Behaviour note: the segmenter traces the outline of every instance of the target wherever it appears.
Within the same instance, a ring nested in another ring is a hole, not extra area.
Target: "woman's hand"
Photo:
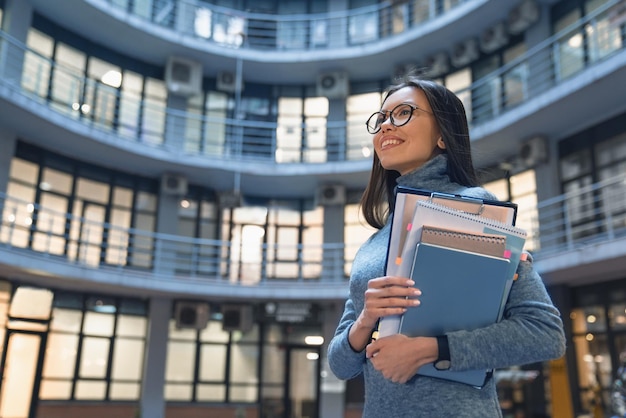
[[[397,383],[405,383],[414,376],[418,369],[425,364],[434,362],[438,356],[437,340],[433,337],[419,337],[411,338],[401,334],[398,334],[378,339],[367,346],[365,355],[371,362],[374,368],[380,372],[385,378]]]
[[[352,348],[356,351],[362,351],[370,341],[372,331],[376,324],[379,318],[391,315],[399,315],[404,313],[408,307],[417,306],[420,302],[416,297],[421,295],[421,291],[413,287],[414,283],[411,279],[389,276],[385,276],[370,280],[365,295],[365,300],[364,307],[362,311],[351,328],[349,334],[349,342]]]
[[[421,291],[413,287],[414,281],[410,279],[396,277],[386,276],[373,279],[368,282],[368,287],[365,293],[365,299],[364,308],[360,316],[364,326],[370,326],[370,330],[375,324],[379,318],[391,315],[400,315],[404,313],[408,307],[418,306],[420,302],[416,297],[421,295]]]

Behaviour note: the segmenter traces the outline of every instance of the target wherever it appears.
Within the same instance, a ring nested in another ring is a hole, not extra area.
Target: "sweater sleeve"
[[[472,331],[456,331],[448,334],[451,358],[452,370],[482,369],[501,368],[543,361],[561,357],[565,351],[565,337],[560,313],[553,304],[541,278],[532,266],[532,256],[520,262],[517,270],[518,278],[513,284],[505,308],[503,319],[499,322],[490,326]]]
[[[365,360],[365,350],[356,353],[349,343],[348,337],[350,329],[356,319],[356,311],[351,297],[346,302],[343,315],[336,330],[333,338],[330,342],[328,348],[328,359],[330,368],[337,378],[345,380],[353,378],[362,373]]]

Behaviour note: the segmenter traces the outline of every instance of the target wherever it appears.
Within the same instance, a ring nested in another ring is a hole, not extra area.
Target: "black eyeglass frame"
[[[427,113],[432,115],[432,113],[416,105],[408,103],[401,103],[389,111],[381,111],[375,112],[367,119],[366,124],[367,130],[370,134],[374,134],[378,133],[381,129],[382,124],[388,119],[389,119],[393,126],[400,127],[406,125],[412,118],[413,114],[416,110],[420,110]],[[400,124],[396,124],[394,119],[393,114],[396,110],[403,106],[407,106],[411,108],[411,113],[405,122]],[[382,115],[383,118],[376,130],[370,129],[370,122],[375,115]],[[386,115],[389,114],[389,116]]]

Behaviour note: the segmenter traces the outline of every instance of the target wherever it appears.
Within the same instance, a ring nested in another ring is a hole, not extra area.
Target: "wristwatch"
[[[451,366],[449,347],[448,343],[448,339],[446,335],[436,336],[438,347],[438,357],[434,364],[435,369],[440,370],[449,370]]]

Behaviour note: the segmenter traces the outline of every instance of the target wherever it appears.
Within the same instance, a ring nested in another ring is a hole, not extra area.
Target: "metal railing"
[[[139,147],[162,150],[173,156],[195,156],[214,161],[252,161],[273,164],[298,163],[320,163],[369,159],[372,152],[371,138],[364,128],[364,121],[368,115],[350,115],[346,121],[332,122],[323,117],[311,118],[304,123],[282,120],[273,115],[269,120],[251,120],[268,118],[270,102],[258,104],[259,112],[266,116],[250,115],[256,111],[248,109],[248,117],[240,109],[230,110],[226,95],[215,102],[217,107],[209,109],[188,105],[187,110],[169,109],[165,103],[165,92],[161,95],[131,90],[104,77],[96,78],[63,63],[53,61],[0,30],[0,96],[41,115],[46,109],[54,115],[63,117],[67,123],[73,122],[105,135],[118,142],[130,142]],[[582,19],[542,42],[495,71],[476,81],[466,89],[457,92],[466,105],[470,126],[475,127],[488,123],[525,102],[558,86],[565,81],[622,51],[625,45],[622,22],[613,23],[611,11],[621,0],[608,1]]]
[[[126,0],[106,0],[100,1],[114,10],[186,36],[230,49],[244,49],[268,51],[288,51],[325,50],[370,44],[400,34],[445,14],[462,4],[476,0],[414,0],[399,2],[381,2],[375,5],[345,10],[322,13],[295,13],[291,10],[280,10],[276,13],[258,13],[222,7],[198,0],[187,0],[152,2],[141,2]],[[91,0],[93,6],[108,9]]]
[[[150,232],[129,228],[122,228],[55,211],[0,193],[0,207],[2,211],[2,222],[0,226],[0,253],[26,252],[31,259],[53,259],[59,262],[107,272],[116,275],[139,275],[148,279],[174,281],[182,277],[209,285],[224,284],[235,286],[265,286],[279,283],[286,286],[308,283],[330,284],[345,283],[352,263],[351,255],[361,243],[297,244],[270,244],[200,239]],[[573,192],[554,197],[538,204],[538,216],[532,220],[527,243],[537,258],[604,242],[626,236],[626,175],[623,174]],[[292,255],[289,261],[281,260],[275,255],[281,252]]]

